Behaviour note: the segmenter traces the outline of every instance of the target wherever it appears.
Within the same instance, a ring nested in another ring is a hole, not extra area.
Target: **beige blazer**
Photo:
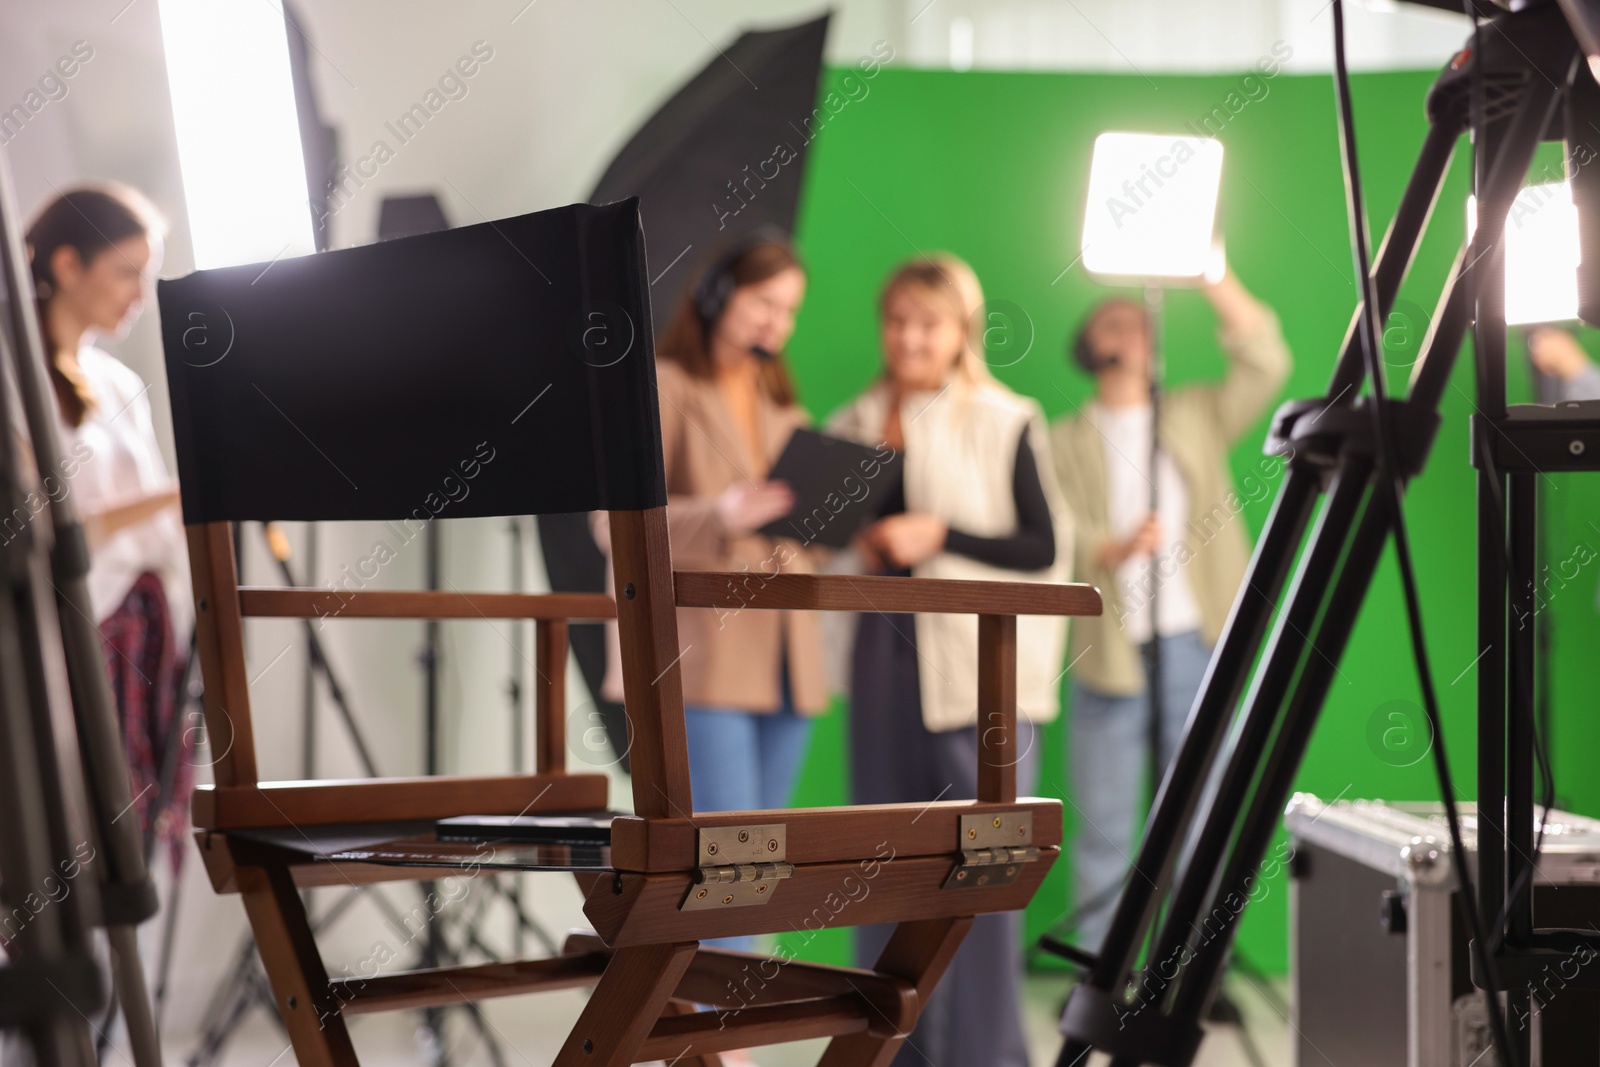
[[[755,463],[745,438],[714,382],[689,376],[676,362],[662,360],[656,365],[668,499],[667,516],[673,563],[676,570],[748,571],[752,574],[813,573],[818,551],[790,538],[773,538],[758,534],[732,535],[723,527],[715,507],[716,496],[740,478],[756,481],[777,460],[793,431],[811,421],[801,407],[779,405],[762,395],[757,413],[765,462]],[[829,703],[819,622],[812,613],[750,608],[737,609],[678,609],[680,668],[686,705],[774,713],[780,704],[780,668],[786,656],[792,700],[798,712],[819,714]],[[609,699],[622,700],[620,652],[614,623],[608,625],[608,670],[602,691]],[[759,586],[754,576],[738,596],[747,602],[758,603]]]

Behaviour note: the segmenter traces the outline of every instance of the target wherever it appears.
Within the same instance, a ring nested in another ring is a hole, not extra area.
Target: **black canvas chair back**
[[[615,617],[613,601],[600,595],[534,596],[237,588],[230,524],[250,520],[387,520],[409,538],[435,519],[607,510],[659,512],[665,502],[645,252],[636,199],[603,206],[578,205],[366,246],[274,262],[200,271],[158,286],[183,506],[196,589],[197,642],[205,678],[208,735],[216,755],[216,786],[196,793],[195,825],[210,829],[522,812],[537,794],[539,811],[605,807],[601,775],[564,775],[566,622]],[[534,618],[541,663],[536,687],[538,776],[365,782],[352,794],[345,784],[259,783],[240,618],[248,616]]]
[[[185,522],[447,518],[601,510],[640,510],[665,504],[645,255],[636,199],[600,207],[577,205],[435,233],[276,262],[200,271],[158,286]]]

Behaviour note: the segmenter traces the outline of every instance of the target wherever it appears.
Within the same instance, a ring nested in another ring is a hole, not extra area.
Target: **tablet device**
[[[901,453],[801,428],[794,432],[767,477],[787,483],[795,495],[793,512],[762,527],[760,533],[843,549],[858,530],[881,514],[882,503],[902,478]]]
[[[612,819],[618,813],[603,811],[564,815],[489,815],[453,817],[437,820],[434,827],[440,841],[504,840],[540,844],[565,845],[610,845]]]

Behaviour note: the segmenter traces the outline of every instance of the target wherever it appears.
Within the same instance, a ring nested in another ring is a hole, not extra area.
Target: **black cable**
[[[1397,463],[1384,381],[1378,303],[1371,273],[1367,231],[1356,148],[1345,45],[1343,0],[1333,0],[1336,102],[1344,177],[1357,280],[1362,289],[1361,344],[1371,388],[1370,397],[1377,465],[1375,487],[1387,487],[1385,503],[1390,512],[1412,646],[1425,708],[1434,737],[1433,753],[1452,843],[1451,858],[1474,934],[1472,949],[1485,984],[1483,989],[1495,1045],[1501,1065],[1521,1067],[1499,1005],[1498,986],[1468,870],[1452,779],[1446,757],[1441,718],[1426,650],[1420,606],[1402,505],[1404,476]]]

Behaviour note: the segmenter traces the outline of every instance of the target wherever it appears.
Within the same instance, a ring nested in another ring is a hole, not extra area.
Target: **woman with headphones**
[[[793,250],[779,237],[759,236],[732,247],[711,264],[682,301],[657,347],[657,377],[668,500],[667,516],[675,566],[685,569],[771,573],[813,571],[811,552],[797,540],[764,535],[759,528],[791,511],[794,496],[788,486],[767,476],[794,430],[810,420],[798,403],[782,357],[804,294],[807,278]],[[808,613],[774,610],[679,609],[681,670],[694,805],[700,811],[764,809],[785,806],[809,735],[809,717],[824,711],[828,700],[818,621]],[[620,696],[620,671],[613,656],[606,694]]]
[[[1071,557],[1070,529],[1057,487],[1039,405],[994,381],[973,338],[984,298],[973,270],[954,256],[942,255],[908,262],[891,274],[879,300],[884,365],[881,377],[830,421],[829,431],[870,444],[885,443],[903,453],[903,479],[878,505],[883,516],[859,536],[856,547],[873,571],[936,578],[1065,582]],[[852,804],[971,799],[977,790],[977,622],[974,616],[881,614],[857,615],[849,670]],[[1027,1067],[1022,1025],[1020,912],[979,916],[894,1063]],[[1064,620],[1033,617],[1017,620],[1018,783],[1020,792],[1030,792],[1038,772],[1033,723],[1053,718],[1059,709],[1056,688],[1065,641]],[[873,925],[858,929],[857,963],[871,967],[893,928]]]

